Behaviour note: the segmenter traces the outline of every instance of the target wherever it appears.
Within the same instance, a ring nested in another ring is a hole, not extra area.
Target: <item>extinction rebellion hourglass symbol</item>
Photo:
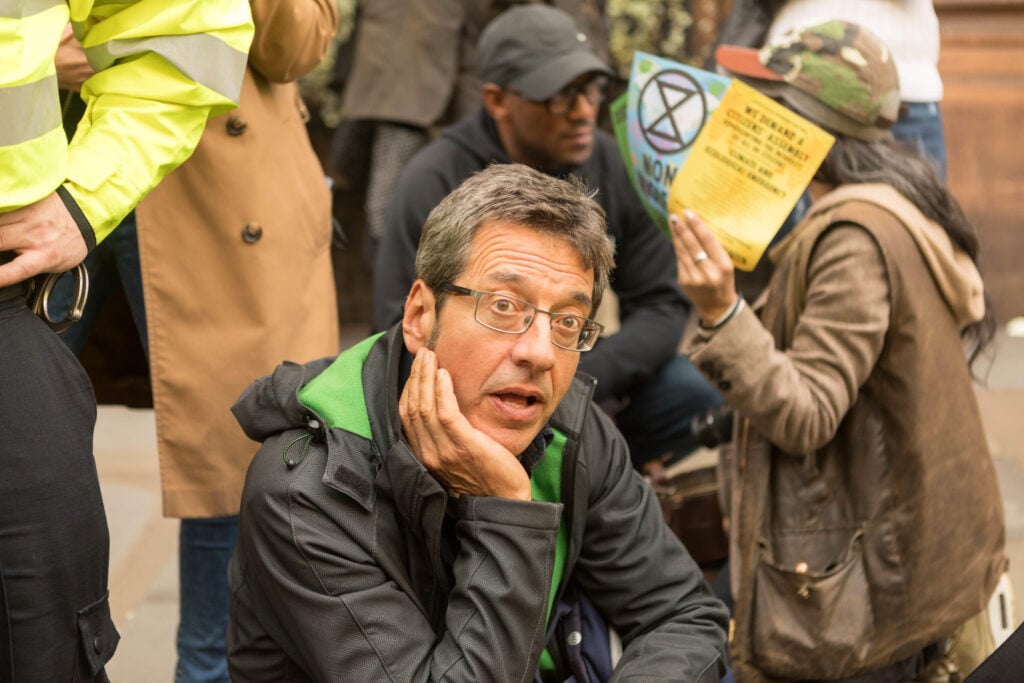
[[[659,72],[649,79],[641,92],[637,108],[637,118],[644,138],[651,147],[663,154],[673,154],[687,149],[694,141],[704,124],[707,113],[704,91],[699,82],[682,70],[667,69]]]

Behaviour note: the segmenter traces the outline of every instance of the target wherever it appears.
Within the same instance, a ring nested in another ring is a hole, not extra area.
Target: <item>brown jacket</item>
[[[771,254],[776,264],[761,322],[747,308],[714,335],[691,338],[687,349],[695,363],[721,390],[740,415],[730,471],[730,556],[735,604],[734,668],[738,681],[842,678],[877,670],[908,658],[947,635],[983,608],[1004,566],[1002,504],[959,334],[962,321],[977,319],[981,283],[975,268],[952,248],[946,235],[890,187],[851,185],[819,198],[800,227]],[[907,227],[889,209],[909,216]]]
[[[301,362],[338,352],[337,314],[329,247],[331,233],[329,192],[319,163],[305,132],[304,109],[293,81],[317,66],[335,33],[338,12],[333,0],[252,0],[256,30],[238,109],[209,121],[195,154],[151,192],[137,210],[164,511],[173,517],[204,517],[237,514],[245,471],[257,447],[241,433],[228,408],[247,385],[285,360]]]

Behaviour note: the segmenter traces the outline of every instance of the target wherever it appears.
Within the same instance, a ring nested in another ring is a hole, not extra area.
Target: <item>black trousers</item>
[[[103,667],[112,655],[119,637],[110,617],[107,589],[109,536],[92,449],[96,412],[95,398],[87,374],[61,340],[28,309],[22,296],[11,296],[12,288],[0,289],[0,681],[106,681]]]

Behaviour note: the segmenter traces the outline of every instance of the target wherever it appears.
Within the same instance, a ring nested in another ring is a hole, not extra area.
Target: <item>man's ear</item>
[[[509,93],[499,86],[493,83],[485,83],[482,90],[483,104],[489,115],[496,121],[503,121],[507,116],[509,101]]]
[[[432,331],[437,322],[436,315],[434,294],[422,279],[417,279],[413,284],[405,303],[402,325],[404,342],[409,352],[415,355],[420,348],[426,347]]]

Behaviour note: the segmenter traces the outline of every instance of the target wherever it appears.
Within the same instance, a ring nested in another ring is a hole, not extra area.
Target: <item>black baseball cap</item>
[[[578,29],[570,16],[561,10],[545,5],[530,4],[513,7],[503,12],[485,27],[477,45],[477,72],[483,81],[514,89],[526,99],[539,102],[549,99],[582,74],[594,72],[612,76],[612,71],[594,52],[587,36]]]

